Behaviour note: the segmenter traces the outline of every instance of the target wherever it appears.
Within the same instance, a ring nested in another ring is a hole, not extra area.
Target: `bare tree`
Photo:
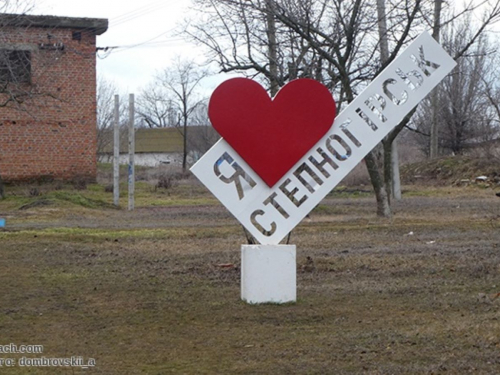
[[[423,1],[416,1],[414,5],[403,7],[404,3],[392,7],[388,13],[386,39],[393,47],[382,64],[378,58],[380,54],[377,38],[372,37],[377,34],[378,16],[372,10],[377,4],[373,1],[362,1],[344,2],[339,0],[329,1],[314,1],[291,0],[273,1],[271,7],[268,2],[229,0],[209,1],[215,10],[214,19],[219,18],[219,23],[213,20],[207,23],[211,28],[199,25],[191,34],[211,49],[212,54],[216,57],[223,71],[235,69],[259,72],[269,79],[270,73],[267,67],[268,56],[260,56],[260,61],[256,60],[252,47],[252,40],[258,40],[265,45],[266,22],[262,21],[260,28],[257,22],[267,18],[271,10],[276,21],[277,41],[281,67],[278,71],[282,72],[277,79],[281,86],[286,80],[302,76],[307,76],[320,80],[335,93],[339,109],[345,103],[351,102],[359,91],[387,65],[394,59],[397,54],[422,28],[425,19],[421,16]],[[379,215],[390,216],[390,204],[383,171],[384,166],[383,157],[387,147],[378,148],[367,156],[366,163],[377,197]],[[228,19],[221,16],[230,14],[239,8],[239,14],[252,13],[251,24],[248,17],[233,19],[230,25]],[[219,40],[224,34],[231,43],[231,53],[223,48],[223,42]],[[245,35],[243,41],[245,48],[239,48],[240,35]],[[236,32],[242,29],[251,31],[244,34]],[[244,65],[241,61],[242,57],[250,63]],[[386,142],[391,144],[396,134]]]
[[[158,73],[155,78],[146,88],[141,91],[137,101],[137,113],[140,118],[146,127],[154,128],[173,127],[177,125],[178,121],[177,107],[175,104],[175,99],[171,91],[165,87],[162,82],[162,74]]]
[[[434,11],[434,2],[430,0],[418,0],[411,2],[399,0],[386,2],[386,39],[388,47],[386,58],[381,59],[380,38],[376,38],[379,18],[374,10],[377,5],[376,0],[356,0],[348,2],[340,0],[275,0],[271,1],[255,0],[197,0],[206,15],[202,22],[193,26],[188,31],[192,37],[208,48],[212,59],[218,63],[222,71],[244,71],[251,75],[263,76],[270,82],[269,56],[262,51],[269,51],[268,25],[267,21],[270,11],[274,17],[276,33],[278,72],[277,80],[281,86],[289,79],[297,77],[293,72],[307,72],[309,76],[322,81],[334,92],[339,107],[352,101],[358,93],[392,61],[402,49],[427,27]],[[383,145],[367,155],[365,159],[377,200],[377,215],[391,217],[390,196],[387,192],[387,170],[390,166],[392,142],[412,117],[408,116],[383,140]],[[483,22],[477,26],[464,46],[464,51],[474,44],[487,25],[496,20],[500,13],[497,0],[492,6]],[[465,12],[472,10],[469,6]],[[290,65],[294,69],[286,69]],[[456,18],[466,13],[462,12]]]
[[[396,139],[395,137],[390,145],[391,148],[390,153],[391,157],[390,160],[385,160],[384,171],[385,181],[387,193],[389,197],[391,196],[398,200],[401,199],[401,186],[399,170],[399,164],[398,149]],[[389,57],[389,47],[386,14],[385,0],[377,0],[378,30],[379,37],[380,59],[382,63],[385,63]]]
[[[205,100],[198,104],[196,108],[193,112],[190,119],[190,125],[193,125],[190,129],[190,135],[188,138],[188,147],[194,158],[196,160],[213,146],[220,138],[220,136],[211,125],[208,115],[208,110],[207,101]]]
[[[0,21],[0,44],[4,47],[0,51],[0,108],[4,107],[25,112],[29,112],[29,107],[35,104],[34,99],[39,100],[38,107],[43,106],[47,103],[42,101],[46,97],[49,101],[52,99],[58,99],[56,93],[46,91],[36,82],[31,79],[31,51],[11,43],[1,31],[13,27],[18,28],[21,33],[30,27],[23,18],[26,14],[34,9],[35,0],[0,0],[0,13],[2,17]],[[38,63],[41,75],[55,63],[61,51],[55,49],[54,53],[38,56],[39,61]],[[25,104],[30,101],[30,106]]]
[[[191,22],[185,30],[193,39],[207,48],[209,60],[218,64],[222,72],[230,72],[237,71],[255,79],[259,79],[269,90],[272,96],[277,92],[277,88],[282,86],[289,80],[306,77],[318,79],[331,88],[335,87],[336,77],[328,77],[328,73],[332,71],[332,66],[324,59],[309,45],[305,39],[293,32],[278,19],[277,14],[280,4],[274,0],[256,0],[252,1],[236,0],[195,0],[196,5],[200,12],[197,16],[197,20]],[[303,1],[297,12],[307,13],[313,11],[311,1]],[[318,14],[310,17],[314,25],[321,21],[321,9]],[[314,12],[318,11],[315,6]]]
[[[498,105],[498,97],[494,95],[496,82],[493,50],[486,36],[482,35],[468,53],[457,59],[457,66],[430,98],[423,103],[414,121],[414,125],[420,134],[426,134],[430,137],[419,136],[421,147],[432,156],[432,141],[429,149],[428,139],[432,137],[433,120],[439,119],[438,147],[449,154],[461,154],[473,145],[494,139],[499,129],[499,113],[496,109]],[[464,45],[470,38],[470,23],[466,21],[451,26],[444,30],[442,40],[444,45],[452,55],[462,50]]]
[[[478,136],[479,124],[489,123],[488,102],[484,85],[481,78],[485,76],[485,65],[487,52],[484,38],[480,38],[477,48],[471,51],[472,55],[458,59],[455,71],[444,82],[441,89],[441,96],[438,101],[439,103],[438,114],[442,125],[439,137],[442,148],[450,150],[454,154],[459,154],[463,151],[465,144]],[[450,48],[455,51],[463,46],[464,33],[459,33],[452,37]]]
[[[491,120],[488,124],[484,124],[488,127],[482,132],[479,140],[483,145],[483,149],[487,157],[491,157],[500,162],[500,93],[499,74],[496,68],[500,60],[500,56],[497,52],[489,62],[488,74],[483,79],[485,94],[490,105],[489,112],[491,115]]]
[[[12,106],[19,108],[26,99],[31,97],[37,93],[36,88],[32,85],[28,85],[26,81],[29,76],[27,73],[29,68],[29,62],[25,53],[13,50],[0,50],[0,108]],[[7,14],[15,12],[22,15],[33,8],[33,2],[30,0],[0,0],[0,14],[4,13]],[[16,16],[11,16],[0,23],[0,45],[3,41],[2,34],[2,28],[6,28],[16,24]],[[5,198],[4,184],[0,170],[0,199]]]
[[[438,157],[438,109],[437,105],[438,101],[438,88],[431,93],[432,113],[432,117],[430,133],[430,151],[429,155],[431,159]],[[441,22],[442,0],[434,0],[434,12],[432,34],[433,38],[438,42],[440,42]]]
[[[183,160],[182,164],[183,170],[187,170],[188,142],[189,125],[194,113],[203,100],[197,93],[200,81],[208,75],[207,71],[201,68],[192,61],[177,58],[170,67],[165,69],[157,74],[154,82],[148,89],[144,90],[139,100],[138,111],[139,117],[145,121],[151,127],[156,127],[175,126],[179,131],[183,138]]]

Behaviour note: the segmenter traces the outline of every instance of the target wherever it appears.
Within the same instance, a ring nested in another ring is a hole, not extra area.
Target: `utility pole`
[[[113,169],[113,201],[115,206],[119,206],[119,151],[120,147],[119,126],[119,95],[115,95],[114,98],[114,146]]]
[[[135,149],[135,142],[134,119],[135,115],[134,104],[134,94],[129,94],[129,124],[128,128],[129,142],[128,146],[129,154],[128,177],[128,209],[129,211],[134,209],[134,202],[135,180],[135,163],[134,159]]]

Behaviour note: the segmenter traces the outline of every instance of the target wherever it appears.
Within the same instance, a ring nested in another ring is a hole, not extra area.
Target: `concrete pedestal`
[[[296,245],[242,245],[241,252],[242,257],[241,266],[241,298],[248,303],[254,304],[265,303],[284,303],[296,301]]]

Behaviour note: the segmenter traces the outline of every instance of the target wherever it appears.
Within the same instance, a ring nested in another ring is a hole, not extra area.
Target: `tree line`
[[[312,78],[321,82],[332,92],[340,110],[354,99],[399,53],[406,46],[424,30],[429,30],[457,62],[456,69],[364,159],[377,199],[377,215],[391,217],[391,197],[397,197],[398,167],[396,140],[401,132],[412,132],[412,139],[430,157],[434,158],[445,153],[459,154],[469,147],[480,142],[499,139],[500,93],[495,65],[497,58],[496,43],[489,31],[500,18],[500,1],[467,2],[461,5],[440,0],[418,0],[411,2],[398,0],[194,0],[198,13],[186,23],[183,33],[204,48],[206,62],[216,66],[219,72],[238,73],[257,80],[274,96],[283,85],[296,78]],[[144,125],[152,127],[176,126],[181,129],[186,140],[188,128],[186,124],[208,123],[206,116],[206,100],[194,99],[196,85],[207,72],[191,63],[182,64],[178,62],[157,75],[152,83],[139,97],[139,115]]]
[[[430,30],[434,36],[457,61],[457,67],[442,84],[391,132],[364,160],[376,195],[378,216],[391,217],[391,197],[397,197],[398,166],[396,140],[402,132],[411,132],[413,141],[432,158],[444,153],[460,154],[475,144],[494,141],[499,138],[500,92],[498,84],[496,41],[490,31],[500,18],[500,0],[470,1],[460,4],[438,0],[352,0],[193,0],[197,13],[183,25],[182,34],[199,45],[207,65],[219,72],[236,73],[258,80],[273,96],[286,83],[297,78],[312,78],[321,82],[332,92],[340,111],[358,95],[399,53],[406,46],[424,30]],[[137,124],[148,127],[176,127],[183,137],[183,167],[188,168],[187,156],[191,148],[207,149],[214,139],[209,137],[203,142],[190,139],[190,125],[210,126],[207,114],[207,98],[201,93],[200,82],[211,72],[189,60],[177,59],[156,75],[137,97]],[[100,79],[98,87],[98,127],[100,135],[110,127],[112,118],[112,97],[117,91],[109,82]],[[10,85],[0,87],[2,98],[15,105],[19,93]],[[8,66],[8,60],[0,56],[2,64]]]

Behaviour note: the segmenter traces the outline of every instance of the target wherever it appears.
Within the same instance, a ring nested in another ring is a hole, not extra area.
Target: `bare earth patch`
[[[240,247],[245,240],[241,227],[219,204],[205,204],[207,196],[197,204],[141,207],[133,212],[102,207],[93,208],[41,205],[21,210],[8,201],[0,216],[7,217],[8,229],[0,233],[0,344],[43,344],[45,357],[95,357],[97,367],[86,370],[62,368],[0,368],[2,374],[290,374],[500,374],[500,199],[489,190],[444,190],[408,192],[402,202],[395,202],[395,218],[383,221],[375,216],[372,196],[331,195],[293,233],[290,241],[298,246],[298,300],[297,304],[249,306],[239,301]]]

